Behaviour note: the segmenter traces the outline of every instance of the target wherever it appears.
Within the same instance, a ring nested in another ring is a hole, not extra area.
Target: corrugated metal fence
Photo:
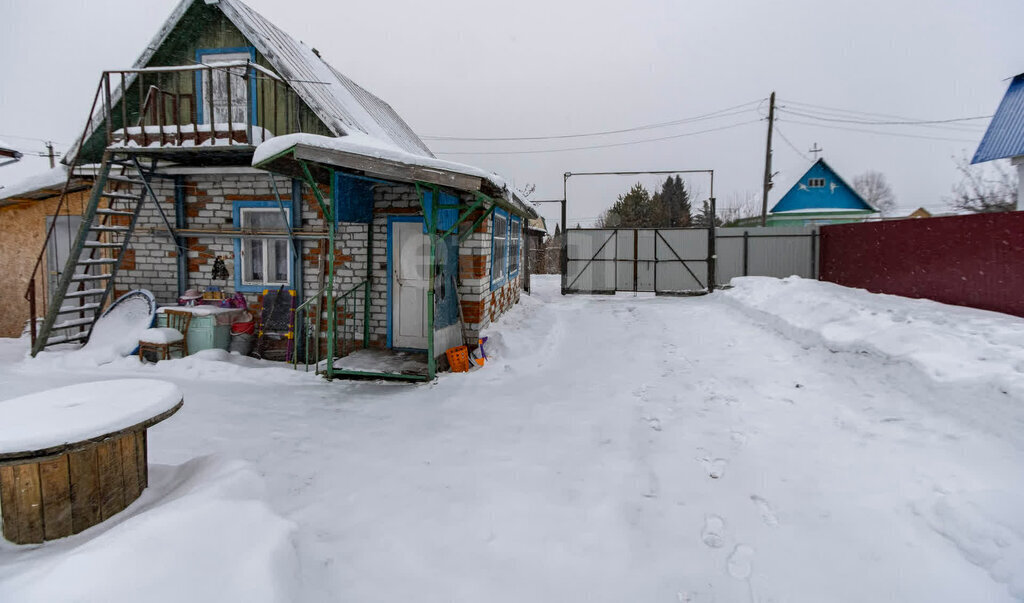
[[[816,227],[774,227],[738,228],[716,228],[717,265],[716,270],[716,283],[727,286],[732,278],[740,276],[769,276],[782,278],[795,275],[805,278],[817,278],[818,272],[817,261],[818,233]]]
[[[660,294],[683,294],[707,291],[709,275],[713,275],[716,286],[728,285],[735,276],[817,277],[817,230],[812,227],[720,228],[715,230],[714,245],[709,245],[709,230],[698,228],[642,229],[568,229],[567,234],[566,273],[563,284],[566,293],[654,292]]]
[[[1024,316],[1024,211],[825,226],[821,230],[821,279],[846,286],[864,288],[874,292],[921,298]]]

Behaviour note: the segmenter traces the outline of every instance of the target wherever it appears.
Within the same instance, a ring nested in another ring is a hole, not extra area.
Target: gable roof
[[[388,142],[407,152],[428,157],[434,157],[428,147],[388,104],[352,81],[326,62],[309,47],[291,36],[239,0],[182,0],[161,27],[134,64],[133,68],[144,68],[170,35],[192,5],[198,2],[204,2],[219,9],[225,16],[262,55],[335,136],[343,136],[350,133],[363,133]],[[90,134],[102,125],[102,113],[90,125]],[[113,105],[120,99],[119,88],[111,91]],[[64,157],[65,162],[79,150],[75,144]],[[127,84],[133,83],[137,74],[130,74]]]
[[[1013,78],[976,151],[971,163],[975,164],[993,160],[1024,155],[1024,74],[1019,74]]]
[[[23,154],[11,145],[0,139],[0,157],[5,157],[17,160],[21,158]]]
[[[823,211],[862,211],[875,212],[879,211],[866,201],[821,158],[816,161],[807,171],[773,207],[769,213]],[[810,188],[808,180],[812,178],[823,178],[826,186]]]

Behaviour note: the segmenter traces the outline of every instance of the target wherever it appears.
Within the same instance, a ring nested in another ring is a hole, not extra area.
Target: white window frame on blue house
[[[210,123],[213,111],[206,104],[210,98],[204,89],[206,82],[206,70],[197,70],[195,74],[195,89],[197,93],[196,109],[199,124],[205,124]],[[235,54],[247,54],[251,62],[256,63],[256,48],[249,46],[243,47],[211,48],[200,48],[196,50],[196,64],[204,64],[204,58],[212,55]],[[249,86],[248,95],[253,125],[258,125],[256,72],[253,68],[249,75]],[[245,124],[244,120],[241,125]]]
[[[261,292],[267,289],[283,286],[293,289],[294,273],[294,250],[288,237],[248,237],[234,239],[235,271],[234,279],[236,292]],[[233,224],[236,229],[245,230],[244,224],[245,216],[255,213],[272,213],[280,217],[282,207],[274,201],[235,201],[233,205]],[[270,247],[280,240],[287,241],[287,280],[269,279],[267,267],[272,265]],[[262,241],[261,258],[264,268],[263,278],[257,282],[244,276],[249,273],[251,259],[247,252],[252,241]],[[294,227],[294,216],[290,207],[285,206],[284,210],[289,227]]]
[[[518,256],[521,248],[521,218],[511,215],[505,210],[497,208],[493,211],[491,230],[492,235],[491,248],[491,277],[490,290],[494,291],[507,283],[509,279],[518,275],[521,263]],[[514,247],[516,255],[516,262],[513,270],[510,260]]]

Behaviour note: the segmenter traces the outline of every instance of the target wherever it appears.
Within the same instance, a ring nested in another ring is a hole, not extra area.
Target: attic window
[[[824,178],[809,178],[808,183],[809,188],[821,188],[825,187],[826,182]]]

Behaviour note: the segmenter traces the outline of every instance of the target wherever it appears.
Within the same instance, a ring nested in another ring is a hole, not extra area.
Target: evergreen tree
[[[684,183],[679,175],[667,177],[660,192],[655,194],[655,203],[661,207],[660,213],[664,216],[664,222],[658,226],[677,227],[685,227],[690,226],[693,220],[689,194]]]
[[[691,226],[705,228],[707,228],[710,222],[711,216],[711,206],[709,201],[704,201],[700,212],[693,216]],[[722,225],[722,220],[716,216],[714,218],[714,223],[717,227]]]
[[[653,202],[649,192],[638,182],[626,194],[618,196],[618,200],[602,217],[600,226],[604,227],[625,228],[641,228],[658,226],[661,212],[659,207]]]

